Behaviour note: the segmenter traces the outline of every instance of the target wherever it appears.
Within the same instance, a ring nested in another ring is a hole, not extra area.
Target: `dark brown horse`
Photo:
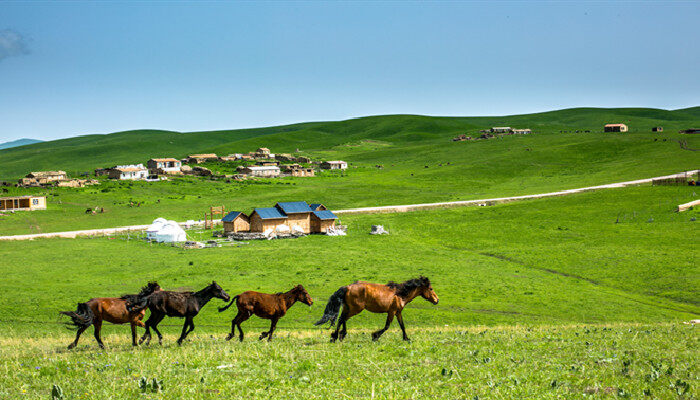
[[[146,331],[138,343],[141,343],[147,339],[146,345],[150,343],[151,337],[150,329],[152,328],[158,336],[159,342],[162,345],[162,334],[158,331],[157,326],[166,315],[172,317],[184,317],[185,321],[180,338],[176,341],[180,345],[187,335],[195,329],[193,319],[199,312],[211,299],[216,297],[225,301],[229,301],[230,297],[214,280],[210,285],[197,292],[183,292],[163,291],[155,292],[151,295],[143,296],[140,300],[146,299],[146,305],[150,311],[150,315],[145,324]]]
[[[310,306],[313,304],[313,300],[302,285],[297,285],[289,291],[284,293],[271,294],[261,293],[253,291],[247,291],[233,297],[230,303],[224,307],[219,308],[219,312],[223,312],[227,309],[237,300],[238,313],[232,321],[231,333],[227,336],[226,340],[232,339],[235,335],[235,330],[237,326],[240,333],[239,340],[243,341],[243,332],[241,328],[241,323],[245,321],[254,314],[261,318],[271,320],[270,330],[262,332],[259,338],[261,340],[267,337],[269,342],[272,338],[273,332],[279,319],[285,315],[288,309],[298,301]]]
[[[131,323],[132,345],[136,347],[136,326],[144,327],[142,320],[145,314],[145,304],[137,299],[141,298],[145,298],[152,293],[160,290],[160,286],[155,282],[151,282],[147,286],[143,287],[138,295],[125,295],[119,298],[94,298],[84,303],[78,303],[77,311],[63,311],[59,312],[72,318],[72,323],[77,329],[76,339],[67,347],[72,350],[77,344],[80,336],[89,326],[94,325],[94,335],[97,342],[100,347],[104,349],[104,345],[101,339],[101,330],[102,322],[105,321],[115,324]]]
[[[339,289],[330,297],[323,316],[315,325],[320,325],[329,321],[333,326],[342,306],[342,312],[335,331],[331,335],[331,343],[338,339],[343,340],[347,332],[346,323],[348,319],[366,309],[374,313],[388,313],[384,328],[372,333],[372,340],[376,342],[389,327],[395,315],[403,333],[403,339],[408,341],[402,315],[403,308],[415,298],[421,296],[433,304],[438,304],[439,299],[434,291],[428,278],[422,276],[417,279],[413,279],[400,284],[390,282],[386,285],[377,284],[359,281]]]

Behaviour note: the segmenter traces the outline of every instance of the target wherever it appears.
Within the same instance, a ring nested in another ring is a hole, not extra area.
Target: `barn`
[[[245,214],[241,212],[236,211],[232,211],[227,214],[222,220],[225,233],[229,233],[246,232],[250,231],[250,218]]]
[[[620,123],[616,123],[618,124],[606,124],[604,127],[604,132],[627,132],[628,130],[628,126],[624,124]]]
[[[328,229],[335,226],[335,222],[337,218],[331,211],[327,210],[320,211],[313,211],[311,214],[311,233],[326,233]]]
[[[268,208],[255,208],[250,217],[250,232],[264,232],[270,229],[274,230],[281,225],[287,225],[287,216],[280,212],[278,208],[274,207]]]
[[[281,202],[276,204],[275,207],[283,214],[287,215],[287,223],[293,231],[295,226],[301,229],[302,232],[307,234],[311,232],[311,216],[312,210],[305,201],[300,201],[296,202]]]
[[[46,210],[46,196],[33,196],[27,195],[25,196],[0,197],[0,211],[23,211]]]

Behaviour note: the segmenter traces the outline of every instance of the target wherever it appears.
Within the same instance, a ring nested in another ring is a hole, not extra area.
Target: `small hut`
[[[245,214],[241,212],[236,211],[232,211],[225,216],[222,220],[224,229],[224,233],[229,233],[246,232],[250,231],[250,218]]]
[[[624,124],[620,123],[616,123],[618,124],[606,124],[604,127],[604,132],[627,132],[628,130],[628,126]]]
[[[320,168],[323,169],[347,169],[347,162],[340,160],[337,160],[333,161],[325,161],[320,164]]]
[[[23,211],[46,210],[46,196],[37,196],[23,195],[25,196],[0,197],[0,211]]]
[[[326,233],[328,229],[335,226],[335,222],[337,218],[331,211],[327,210],[320,211],[316,211],[312,212],[311,217],[311,233]]]

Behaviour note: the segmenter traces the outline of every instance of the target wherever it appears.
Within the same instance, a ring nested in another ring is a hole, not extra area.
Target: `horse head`
[[[433,289],[431,284],[429,278],[422,276],[421,275],[419,279],[420,283],[419,292],[421,296],[434,305],[438,304],[439,300],[438,296]]]
[[[313,300],[309,294],[306,290],[302,285],[298,285],[293,289],[295,296],[295,300],[296,300],[305,304],[309,306],[312,306],[313,302]]]
[[[221,299],[225,301],[229,301],[230,300],[230,296],[214,281],[212,281],[212,283],[208,288],[210,292],[213,296],[214,297]]]

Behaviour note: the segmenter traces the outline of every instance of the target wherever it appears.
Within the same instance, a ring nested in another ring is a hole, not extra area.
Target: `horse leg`
[[[132,342],[132,346],[138,346],[137,341],[137,334],[136,323],[133,322],[133,320],[130,324],[131,328]]]
[[[87,328],[88,327],[80,327],[77,332],[75,340],[68,346],[68,349],[72,349],[76,347],[80,336]]]
[[[234,319],[233,323],[231,324],[237,326],[239,331],[239,341],[242,342],[244,338],[244,334],[242,330],[241,324],[249,318],[251,314],[247,311],[239,311],[239,312]],[[236,334],[235,333],[232,326],[231,338],[232,337]]]
[[[335,342],[339,337],[339,332],[341,328],[341,325],[344,325],[346,320],[347,320],[349,312],[347,308],[348,307],[343,306],[343,309],[337,323],[335,331],[331,334],[331,342]]]
[[[372,339],[373,341],[377,341],[385,331],[389,328],[392,321],[393,321],[395,311],[389,311],[387,317],[386,323],[384,328],[372,333]]]
[[[402,315],[402,311],[398,311],[396,315],[397,320],[399,324],[403,334],[403,340],[406,341],[410,341],[410,340],[407,335],[406,332]]]
[[[96,318],[93,324],[94,328],[94,335],[99,347],[104,349],[105,347],[101,339],[101,330],[102,322],[100,319]]]
[[[342,325],[343,325],[342,329],[339,333],[339,340],[343,341],[347,333],[347,328],[346,323],[348,318],[345,318],[343,321]]]
[[[187,316],[185,320],[185,322],[183,326],[181,335],[177,342],[178,345],[181,345],[183,340],[186,338],[188,331],[189,324],[192,322],[192,317],[188,316]]]
[[[157,325],[162,321],[165,315],[166,314],[159,314],[154,317],[152,323],[150,324],[151,328],[155,331],[158,336],[159,344],[162,345],[162,339],[163,337],[159,330],[157,329]],[[150,341],[150,333],[149,335],[149,343]],[[149,322],[151,318],[149,316]]]
[[[144,334],[139,341],[139,344],[143,343],[147,338],[146,346],[150,344],[151,336],[151,335],[150,331],[152,323],[156,320],[156,315],[152,310],[151,313],[148,319],[146,320],[145,325],[145,330],[146,330]]]
[[[271,319],[271,324],[269,332],[263,332],[260,337],[259,339],[261,340],[266,337],[267,337],[268,341],[271,341],[273,332],[275,329],[279,318],[275,317]]]

